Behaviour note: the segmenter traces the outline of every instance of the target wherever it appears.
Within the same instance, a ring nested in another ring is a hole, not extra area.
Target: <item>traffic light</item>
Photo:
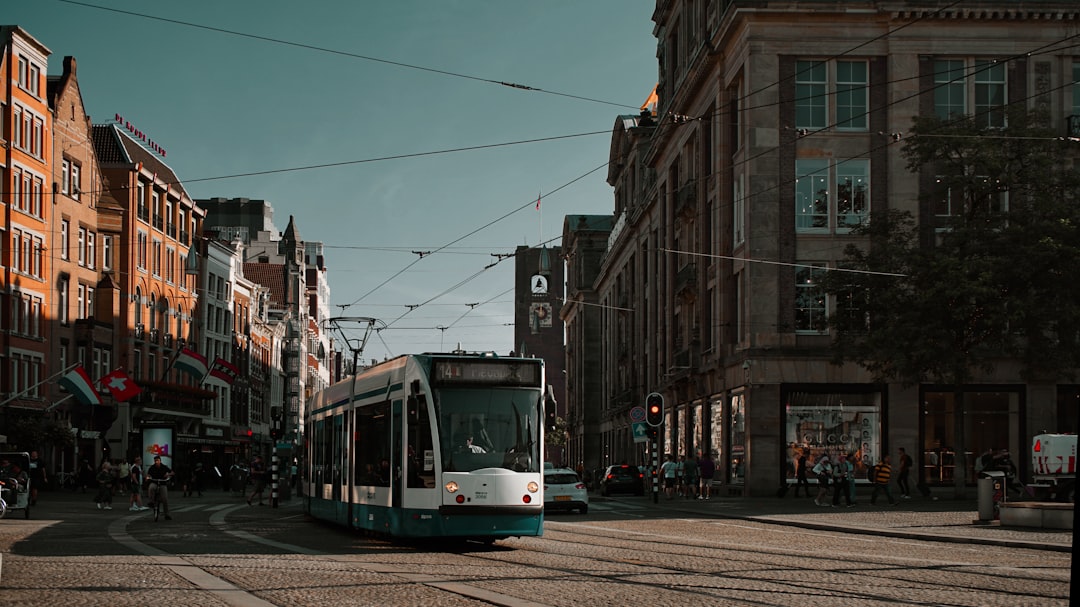
[[[280,427],[275,424],[270,428],[270,434],[271,438],[275,439],[280,439],[283,433]]]
[[[663,425],[664,419],[664,400],[662,395],[654,392],[649,394],[646,399],[646,421],[648,425],[655,427]]]

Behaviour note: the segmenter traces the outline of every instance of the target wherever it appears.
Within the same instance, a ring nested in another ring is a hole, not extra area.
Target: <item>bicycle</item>
[[[149,490],[148,496],[153,503],[154,520],[156,523],[159,519],[162,501],[161,494],[162,489],[172,485],[172,476],[162,481],[148,480]],[[171,520],[171,516],[166,513],[166,520]]]
[[[77,476],[75,472],[68,471],[64,471],[57,474],[57,478],[60,488],[67,489],[73,491],[77,489]]]

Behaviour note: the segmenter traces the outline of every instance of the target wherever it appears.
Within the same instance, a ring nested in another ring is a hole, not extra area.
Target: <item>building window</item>
[[[835,164],[828,160],[816,159],[796,160],[795,205],[795,227],[798,232],[845,232],[865,221],[870,213],[870,160],[856,159],[836,160]]]
[[[80,227],[78,231],[77,250],[77,264],[81,266],[86,266],[86,252],[87,232],[86,228]]]
[[[154,276],[161,276],[162,252],[162,242],[156,239],[154,239],[152,246],[152,272]]]
[[[881,420],[881,394],[876,392],[858,393],[820,392],[790,392],[784,397],[785,443],[796,448],[787,455],[796,460],[800,455],[806,455],[811,464],[825,454],[833,456],[837,453],[855,454],[855,479],[865,479],[867,471],[875,464],[882,451]],[[789,482],[795,482],[794,461],[788,461],[786,477]]]
[[[86,286],[80,283],[77,287],[77,292],[76,313],[77,319],[82,319],[86,318],[85,312],[86,306]]]
[[[148,234],[140,229],[137,234],[137,268],[141,270],[145,271],[147,266],[148,244]]]
[[[740,174],[734,182],[733,203],[733,244],[737,246],[743,243],[745,239],[745,194],[744,175]]]
[[[797,61],[795,81],[795,116],[796,128],[821,130],[828,127],[831,119],[836,130],[865,131],[868,127],[868,99],[869,69],[866,61],[834,61]],[[833,106],[830,113],[830,98]]]
[[[69,303],[69,289],[70,287],[68,278],[61,278],[58,282],[57,286],[58,296],[58,317],[60,322],[65,325],[70,322]]]
[[[797,61],[796,65],[795,88],[796,128],[821,129],[827,127],[827,64],[823,62]]]
[[[826,295],[819,285],[819,280],[825,270],[824,264],[802,264],[797,267],[795,275],[796,282],[795,305],[795,333],[824,333],[827,329],[827,316],[828,312]]]
[[[936,116],[943,121],[972,114],[977,125],[990,128],[1003,128],[1005,124],[1006,84],[1006,71],[1004,61],[950,59],[934,61],[934,107]]]
[[[88,231],[87,236],[86,249],[87,247],[86,256],[86,264],[88,268],[95,268],[96,252],[96,235],[94,232]]]
[[[797,160],[795,189],[796,201],[796,229],[801,231],[816,230],[824,230],[828,229],[829,209],[829,160]]]
[[[112,235],[101,235],[102,253],[102,269],[106,271],[112,270]]]
[[[70,236],[70,221],[64,218],[61,222],[60,249],[59,255],[62,260],[69,260]]]
[[[149,223],[149,214],[147,206],[146,187],[142,181],[139,181],[137,185],[136,201],[137,203],[137,214],[139,219],[145,222]]]
[[[81,169],[78,164],[72,163],[71,166],[71,175],[70,194],[73,199],[78,200],[80,199],[81,187]]]

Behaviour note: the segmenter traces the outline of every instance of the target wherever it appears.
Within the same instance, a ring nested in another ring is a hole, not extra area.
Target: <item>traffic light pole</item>
[[[658,504],[659,500],[659,485],[660,477],[658,473],[659,459],[659,453],[657,437],[659,433],[656,428],[653,428],[651,433],[652,457],[652,489],[654,504]]]

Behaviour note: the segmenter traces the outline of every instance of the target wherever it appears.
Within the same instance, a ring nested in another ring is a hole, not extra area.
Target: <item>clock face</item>
[[[535,294],[546,294],[548,291],[548,282],[545,276],[539,275],[535,275],[532,279],[532,284],[531,291]]]

